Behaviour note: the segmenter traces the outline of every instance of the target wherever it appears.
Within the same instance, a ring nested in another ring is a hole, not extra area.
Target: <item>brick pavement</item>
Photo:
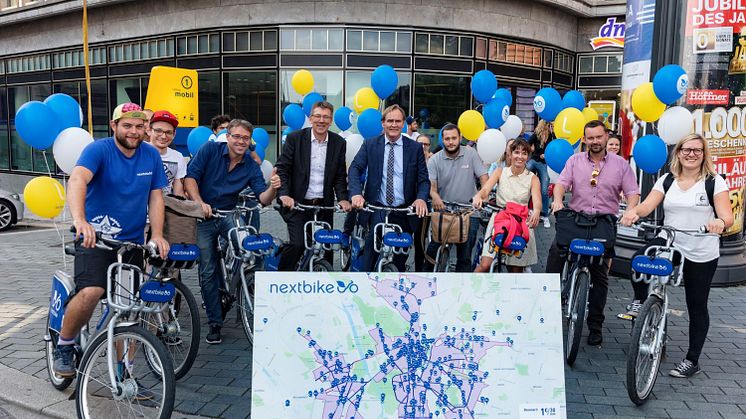
[[[603,344],[601,348],[583,345],[574,367],[565,369],[568,418],[638,417],[726,417],[746,417],[746,309],[746,286],[714,289],[710,297],[711,328],[701,361],[704,373],[690,380],[660,376],[651,401],[641,408],[635,407],[627,397],[625,387],[625,364],[631,324],[616,319],[615,314],[623,309],[631,295],[631,288],[626,280],[611,277]],[[60,240],[54,230],[29,230],[27,233],[0,233],[0,252],[3,256],[0,266],[0,363],[45,380],[47,375],[43,349],[43,338],[51,273],[62,266]],[[196,362],[188,375],[177,383],[176,410],[182,413],[214,417],[237,418],[250,416],[250,398],[251,350],[239,324],[232,312],[228,317],[221,346],[201,344]],[[669,329],[668,357],[662,367],[666,371],[683,358],[687,345],[687,320],[682,289],[674,289],[671,296],[672,314]],[[539,263],[532,268],[542,273],[548,245],[554,231],[539,227],[536,234],[539,247]],[[262,217],[264,230],[280,237],[285,237],[284,226],[275,212],[269,212]],[[200,302],[195,270],[183,275]],[[207,333],[203,324],[202,336]]]

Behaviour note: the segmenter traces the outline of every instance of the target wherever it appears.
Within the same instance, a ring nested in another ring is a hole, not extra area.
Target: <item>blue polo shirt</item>
[[[207,142],[201,147],[196,155],[189,163],[186,177],[192,178],[197,182],[200,194],[204,202],[219,210],[231,210],[237,205],[238,194],[248,186],[258,196],[267,189],[265,181],[259,165],[251,158],[249,153],[245,154],[242,159],[233,169],[229,171],[230,162],[229,151],[226,143],[216,142]]]

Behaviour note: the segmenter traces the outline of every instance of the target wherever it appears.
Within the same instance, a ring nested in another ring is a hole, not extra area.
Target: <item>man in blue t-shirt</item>
[[[198,224],[197,233],[197,243],[200,249],[199,269],[200,285],[208,319],[209,331],[205,342],[212,344],[222,343],[220,331],[223,323],[219,292],[221,281],[221,274],[216,270],[217,262],[216,246],[219,235],[226,238],[229,230],[234,227],[232,217],[220,218],[212,218],[212,209],[231,210],[236,206],[239,194],[248,187],[257,195],[262,205],[270,205],[281,184],[279,176],[273,171],[268,189],[259,166],[248,153],[253,129],[252,124],[245,120],[233,119],[228,126],[227,142],[208,142],[202,146],[189,164],[184,182],[185,190],[189,198],[202,204],[205,220]]]
[[[76,253],[74,264],[74,275],[76,290],[72,299],[68,302],[57,348],[54,353],[54,372],[61,377],[75,377],[74,344],[81,327],[88,322],[96,306],[105,293],[108,266],[118,259],[115,251],[96,248],[96,231],[115,240],[143,243],[146,215],[150,217],[152,240],[158,248],[162,259],[168,254],[169,244],[163,239],[164,203],[161,190],[167,183],[160,156],[154,147],[141,147],[147,116],[137,104],[125,103],[115,108],[110,124],[115,136],[95,141],[84,149],[71,175],[68,185],[68,201],[75,231]],[[123,262],[143,266],[143,252],[131,251],[124,255]]]

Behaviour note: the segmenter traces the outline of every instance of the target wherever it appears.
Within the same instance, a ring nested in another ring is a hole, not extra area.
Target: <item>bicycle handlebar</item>
[[[719,236],[718,234],[712,233],[707,232],[707,226],[701,226],[697,229],[681,229],[668,225],[659,225],[652,223],[644,221],[640,221],[631,227],[640,230],[666,230],[672,232],[677,232],[694,236],[698,237],[715,236]]]
[[[147,252],[151,257],[155,257],[159,256],[158,249],[154,242],[150,241],[145,244],[141,244],[133,242],[123,241],[107,237],[106,237],[100,232],[96,230],[96,247],[103,250],[118,250],[122,249],[126,250],[137,249]],[[73,225],[70,230],[71,233],[76,234],[76,230]],[[80,237],[82,237],[81,233]]]
[[[415,210],[413,206],[404,207],[404,208],[384,206],[379,206],[367,203],[361,210],[368,212],[372,212],[380,210],[390,212],[405,212],[409,215],[414,215],[416,214]]]

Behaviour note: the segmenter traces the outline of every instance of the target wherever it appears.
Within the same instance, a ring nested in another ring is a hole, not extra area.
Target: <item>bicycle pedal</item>
[[[635,317],[630,315],[626,313],[619,313],[618,315],[617,313],[617,318],[623,320],[630,321],[634,321],[635,319]]]

